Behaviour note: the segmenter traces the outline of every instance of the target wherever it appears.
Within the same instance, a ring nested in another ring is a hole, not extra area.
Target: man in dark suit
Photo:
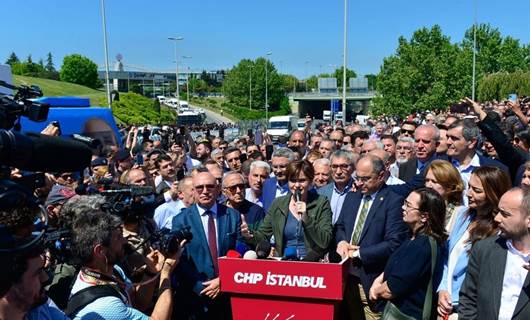
[[[248,228],[252,232],[256,231],[263,220],[265,216],[265,212],[263,208],[245,199],[245,184],[243,175],[240,173],[231,171],[224,175],[222,182],[222,191],[226,198],[227,199],[224,204],[228,207],[237,210],[241,215],[242,228]]]
[[[382,304],[375,305],[368,301],[368,292],[374,280],[384,269],[386,262],[391,254],[401,243],[407,235],[408,229],[402,219],[402,210],[403,198],[391,191],[385,184],[386,171],[383,161],[379,158],[372,155],[365,155],[357,162],[356,173],[357,192],[348,194],[343,204],[339,218],[335,225],[335,236],[337,244],[337,253],[344,258],[349,256],[353,258],[353,265],[347,283],[342,309],[343,319],[378,319],[383,308]]]
[[[459,318],[468,320],[511,319],[530,319],[530,277],[528,273],[530,250],[530,193],[528,189],[514,188],[505,193],[499,201],[499,211],[495,218],[501,232],[499,236],[494,236],[478,242],[472,248],[468,264],[467,273],[461,288],[459,302]]]
[[[156,191],[157,197],[157,203],[162,204],[160,203],[168,202],[172,200],[176,200],[177,194],[177,186],[178,185],[174,184],[176,177],[176,170],[173,159],[168,155],[162,154],[158,156],[155,162],[155,166],[158,172],[159,176],[155,180]]]
[[[420,173],[430,162],[436,158],[436,150],[439,144],[440,135],[439,130],[436,126],[427,124],[428,125],[422,125],[417,128],[414,133],[414,141],[415,139],[414,150],[415,154],[413,158],[404,163],[399,166],[399,178],[404,181],[407,182],[411,181],[415,175]]]
[[[187,319],[192,315],[199,319],[220,319],[231,318],[230,305],[227,297],[219,296],[220,288],[217,258],[226,255],[227,251],[236,247],[236,243],[240,238],[241,219],[238,212],[216,202],[219,192],[219,186],[213,176],[207,172],[200,172],[193,178],[194,196],[197,203],[185,209],[173,219],[172,230],[180,230],[185,227],[189,228],[193,236],[193,240],[186,246],[175,274],[176,286],[176,304],[174,316],[178,319]]]
[[[332,153],[330,158],[332,177],[332,182],[318,189],[317,188],[317,193],[326,197],[327,197],[330,203],[333,215],[332,216],[332,224],[335,224],[341,212],[346,195],[350,192],[353,184],[352,174],[355,169],[355,165],[353,156],[351,152],[347,152],[343,150],[337,150]]]
[[[499,168],[509,174],[508,168],[499,161],[482,156],[476,152],[480,130],[472,119],[457,120],[448,128],[447,139],[448,148],[447,153],[451,162],[459,172],[467,190],[470,177],[473,170],[478,167],[485,166],[494,166]],[[465,204],[467,205],[467,197],[464,197]]]
[[[287,180],[287,165],[291,162],[295,160],[295,153],[288,148],[282,147],[274,151],[271,160],[274,177],[266,180],[263,186],[263,209],[267,212],[274,199],[281,196],[286,195],[289,191]]]

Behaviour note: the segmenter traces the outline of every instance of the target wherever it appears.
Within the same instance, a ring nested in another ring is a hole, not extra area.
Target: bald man
[[[192,315],[207,319],[229,319],[231,314],[229,300],[224,296],[219,296],[220,289],[217,258],[225,256],[228,250],[235,249],[237,240],[241,240],[240,230],[241,226],[240,214],[235,210],[216,202],[221,189],[214,176],[208,172],[199,172],[192,178],[195,203],[184,210],[173,219],[172,230],[177,231],[187,227],[193,235],[193,240],[186,247],[182,255],[178,269],[174,273],[178,279],[178,284],[175,289],[177,297],[174,310],[178,310],[179,316],[186,318]]]

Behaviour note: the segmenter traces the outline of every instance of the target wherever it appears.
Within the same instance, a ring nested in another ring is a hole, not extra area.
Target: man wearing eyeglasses
[[[353,267],[351,268],[342,306],[344,319],[378,319],[385,304],[375,304],[367,299],[369,290],[376,277],[382,273],[389,257],[404,239],[407,233],[407,226],[403,223],[401,209],[403,198],[389,189],[385,183],[387,173],[383,160],[373,155],[368,154],[363,156],[356,164],[356,181],[357,191],[348,193],[345,197],[339,217],[335,225],[335,238],[337,245],[337,253],[343,258],[352,257]]]
[[[323,187],[317,189],[317,193],[327,197],[330,202],[333,215],[332,216],[332,224],[335,224],[339,216],[343,206],[343,203],[347,193],[350,192],[353,183],[352,174],[355,171],[354,160],[352,153],[341,150],[337,150],[331,154],[330,161],[331,173],[332,181]]]
[[[225,205],[230,208],[233,208],[241,214],[242,221],[241,226],[243,235],[247,229],[252,234],[259,226],[265,216],[265,211],[259,206],[245,199],[245,184],[242,174],[235,172],[229,172],[223,177],[222,186],[222,191],[226,198]]]
[[[176,305],[174,310],[178,310],[179,316],[186,319],[193,315],[199,319],[223,319],[231,317],[230,306],[228,298],[220,295],[219,273],[217,258],[225,256],[228,250],[235,249],[237,241],[241,239],[241,222],[240,213],[235,210],[217,202],[220,189],[214,176],[208,172],[199,172],[193,178],[193,184],[195,204],[185,209],[173,219],[172,228],[173,232],[188,227],[194,237],[183,252],[179,266],[175,273],[177,285],[176,292]]]
[[[287,167],[289,163],[295,160],[295,153],[288,148],[281,147],[274,151],[271,161],[272,165],[272,169],[274,173],[274,177],[266,180],[263,186],[263,209],[267,212],[274,199],[281,196],[286,195],[289,191],[287,180]]]

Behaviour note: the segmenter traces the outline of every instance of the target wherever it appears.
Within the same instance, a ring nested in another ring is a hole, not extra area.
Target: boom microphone
[[[237,242],[235,250],[242,256],[244,256],[246,252],[250,250],[249,246],[244,243],[240,242]]]
[[[271,245],[269,241],[265,240],[264,240],[257,244],[256,249],[257,258],[260,259],[266,259],[269,257],[271,250]]]
[[[242,256],[235,250],[228,250],[226,256],[226,257],[231,258],[241,258]]]
[[[252,250],[249,250],[244,254],[243,259],[255,260],[258,259],[256,252]]]
[[[33,133],[21,134],[17,132],[4,130],[0,130],[0,164],[15,167],[23,170],[34,171],[57,172],[68,172],[79,171],[89,166],[91,161],[92,151],[88,146],[81,142],[60,137],[56,137]]]
[[[299,260],[297,256],[297,251],[295,247],[286,247],[284,251],[284,255],[282,258],[282,260],[287,261],[297,261]]]

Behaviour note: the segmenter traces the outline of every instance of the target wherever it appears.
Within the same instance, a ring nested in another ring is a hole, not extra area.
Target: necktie
[[[357,245],[360,239],[360,238],[363,228],[365,222],[368,214],[371,201],[371,197],[369,196],[364,196],[363,201],[363,205],[361,209],[357,223],[352,234],[351,240],[350,244]]]
[[[214,273],[216,277],[218,274],[218,262],[217,258],[218,258],[217,244],[216,235],[215,224],[213,214],[213,212],[209,210],[205,212],[208,216],[208,242],[209,248],[211,255],[214,268]]]

